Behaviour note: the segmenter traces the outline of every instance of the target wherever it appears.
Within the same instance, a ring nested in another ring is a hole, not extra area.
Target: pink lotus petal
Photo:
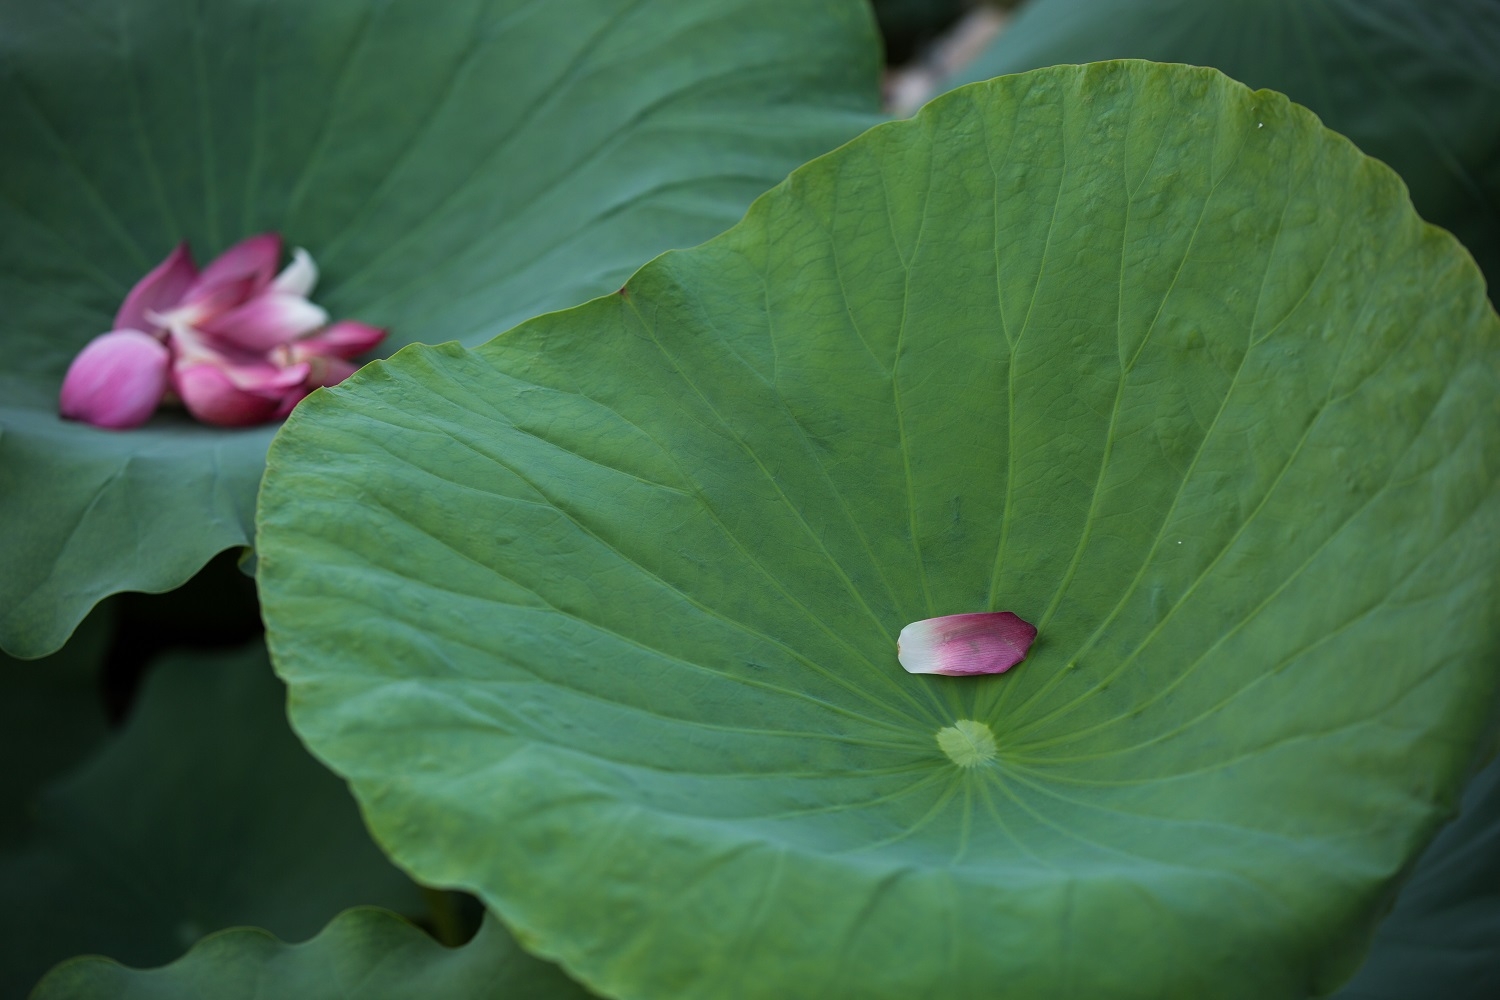
[[[279,400],[274,397],[244,391],[234,386],[225,373],[217,367],[207,364],[192,364],[173,370],[173,389],[190,413],[200,421],[220,426],[250,426],[268,421],[277,408]]]
[[[193,416],[202,421],[223,426],[244,426],[274,420],[288,394],[298,398],[305,393],[311,370],[309,363],[279,365],[249,352],[227,352],[216,349],[206,338],[190,328],[175,328],[171,334],[174,361],[172,367],[172,388]]]
[[[953,615],[917,621],[905,626],[898,637],[898,659],[904,669],[913,674],[936,674],[948,676],[966,676],[1002,673],[1024,660],[1037,634],[1036,628],[1009,611]]]
[[[256,296],[241,306],[197,325],[202,332],[228,346],[248,351],[263,352],[295,340],[325,324],[328,318],[326,311],[299,296],[273,292],[267,292]]]
[[[66,374],[60,392],[59,410],[63,417],[110,429],[123,429],[138,426],[149,418],[161,401],[167,388],[170,350],[150,334],[135,329],[121,329],[96,337],[75,357]]]
[[[192,301],[185,301],[170,309],[163,311],[147,311],[147,320],[164,330],[182,327],[199,327],[240,306],[250,297],[253,281],[250,277],[221,284]]]
[[[310,295],[316,284],[319,274],[316,265],[306,250],[300,247],[293,249],[293,261],[284,268],[272,281],[270,287],[271,291],[305,297]]]
[[[303,387],[309,382],[311,374],[311,364],[299,363],[288,366],[279,366],[267,363],[248,364],[220,365],[232,384],[245,391],[281,398],[287,390]]]
[[[307,369],[305,365],[272,373],[249,370],[249,366],[224,367],[206,362],[191,362],[173,367],[173,389],[190,413],[200,421],[220,426],[249,426],[275,420],[288,396],[295,402],[306,394],[305,382]]]
[[[312,355],[302,367],[309,371],[300,387],[300,391],[290,390],[283,396],[281,406],[272,419],[284,419],[296,405],[316,388],[337,385],[358,370],[359,366],[343,359]]]
[[[185,302],[196,302],[213,294],[226,285],[244,282],[248,290],[246,298],[253,297],[268,287],[275,276],[282,252],[282,240],[278,233],[264,233],[245,239],[226,250],[203,270],[197,281],[188,289],[184,297]]]
[[[318,355],[351,359],[372,349],[386,336],[387,330],[352,320],[341,320],[298,342],[295,346],[300,356]]]
[[[138,281],[128,294],[117,312],[114,322],[114,330],[128,330],[149,331],[153,324],[149,322],[147,314],[165,312],[178,304],[190,286],[198,279],[199,274],[188,246],[185,242],[180,244],[159,264]]]

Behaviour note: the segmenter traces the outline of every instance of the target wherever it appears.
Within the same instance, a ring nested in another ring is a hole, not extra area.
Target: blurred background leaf
[[[39,795],[23,839],[0,856],[0,996],[21,996],[50,965],[74,955],[97,952],[137,966],[170,962],[207,932],[242,924],[262,925],[281,937],[298,940],[312,936],[335,914],[352,905],[375,904],[416,916],[428,911],[421,890],[388,862],[372,842],[344,785],[311,757],[291,733],[284,716],[285,690],[272,673],[262,643],[228,655],[171,655],[150,671],[129,721],[90,758]],[[25,758],[7,733],[7,761]]]
[[[0,788],[0,850],[11,848],[23,838],[35,813],[37,796],[47,782],[89,754],[107,735],[106,709],[99,684],[115,617],[113,605],[104,605],[88,617],[62,651],[37,661],[19,661],[0,653]]]
[[[938,37],[974,5],[973,0],[871,0],[884,45],[886,63],[890,65],[899,65],[912,59],[924,44],[928,44]]]
[[[1451,231],[1467,246],[1487,276],[1492,301],[1500,278],[1500,3],[1489,0],[1030,0],[986,51],[950,82],[950,86],[1055,64],[1133,58],[1211,66],[1252,87],[1278,90],[1317,113],[1327,126],[1346,135],[1366,153],[1386,162],[1402,176],[1422,217]]]
[[[553,966],[524,952],[496,918],[488,917],[474,939],[462,947],[448,950],[396,915],[373,908],[358,908],[339,915],[315,938],[301,945],[288,945],[260,929],[240,928],[208,936],[181,959],[162,969],[134,970],[102,958],[88,957],[68,961],[50,973],[33,994],[33,1000],[349,1000],[585,1000],[593,995]]]
[[[1336,1000],[1416,1000],[1435,997],[1444,1000],[1492,1000],[1500,986],[1500,760],[1492,761],[1467,787],[1460,817],[1441,832],[1421,858],[1398,897],[1394,909],[1380,927],[1364,966],[1336,996]]]

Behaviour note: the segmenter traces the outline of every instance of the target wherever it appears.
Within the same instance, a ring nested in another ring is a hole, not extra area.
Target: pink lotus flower
[[[966,676],[1001,673],[1024,660],[1037,634],[1037,629],[1011,612],[993,612],[954,615],[917,621],[904,627],[898,638],[898,660],[907,672],[955,676]]]
[[[315,387],[337,384],[357,369],[350,359],[373,348],[385,335],[384,330],[351,320],[329,325],[326,311],[307,300],[319,274],[306,250],[294,249],[292,262],[277,272],[283,248],[279,234],[254,235],[230,248],[200,272],[184,242],[131,289],[115,317],[114,330],[90,343],[71,363],[60,393],[61,416],[115,429],[138,426],[172,395],[198,420],[221,426],[245,426],[281,419]]]

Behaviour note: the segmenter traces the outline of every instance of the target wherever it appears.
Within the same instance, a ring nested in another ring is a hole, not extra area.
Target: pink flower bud
[[[1009,611],[953,615],[917,621],[904,627],[898,638],[898,661],[909,673],[960,676],[1002,673],[1024,660],[1037,634],[1036,628]]]
[[[170,353],[167,347],[149,334],[133,329],[121,329],[94,338],[73,360],[64,378],[60,393],[59,411],[63,417],[110,429],[123,429],[138,426],[148,420],[162,399],[167,387]]]

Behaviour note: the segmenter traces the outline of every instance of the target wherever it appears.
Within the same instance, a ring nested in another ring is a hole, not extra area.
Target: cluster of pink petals
[[[177,400],[198,420],[220,426],[247,426],[281,419],[314,388],[337,384],[358,368],[350,360],[376,346],[386,331],[349,319],[329,325],[326,311],[307,300],[319,276],[307,252],[295,249],[291,263],[278,272],[283,247],[280,235],[267,233],[244,239],[199,271],[185,242],[132,288],[115,317],[113,330],[92,340],[71,363],[60,392],[61,416],[116,430],[143,424],[163,402]]]
[[[898,660],[908,672],[954,676],[967,676],[1001,673],[1024,660],[1037,634],[1037,629],[1013,613],[1001,612],[961,614],[917,621],[905,626],[898,637]]]

